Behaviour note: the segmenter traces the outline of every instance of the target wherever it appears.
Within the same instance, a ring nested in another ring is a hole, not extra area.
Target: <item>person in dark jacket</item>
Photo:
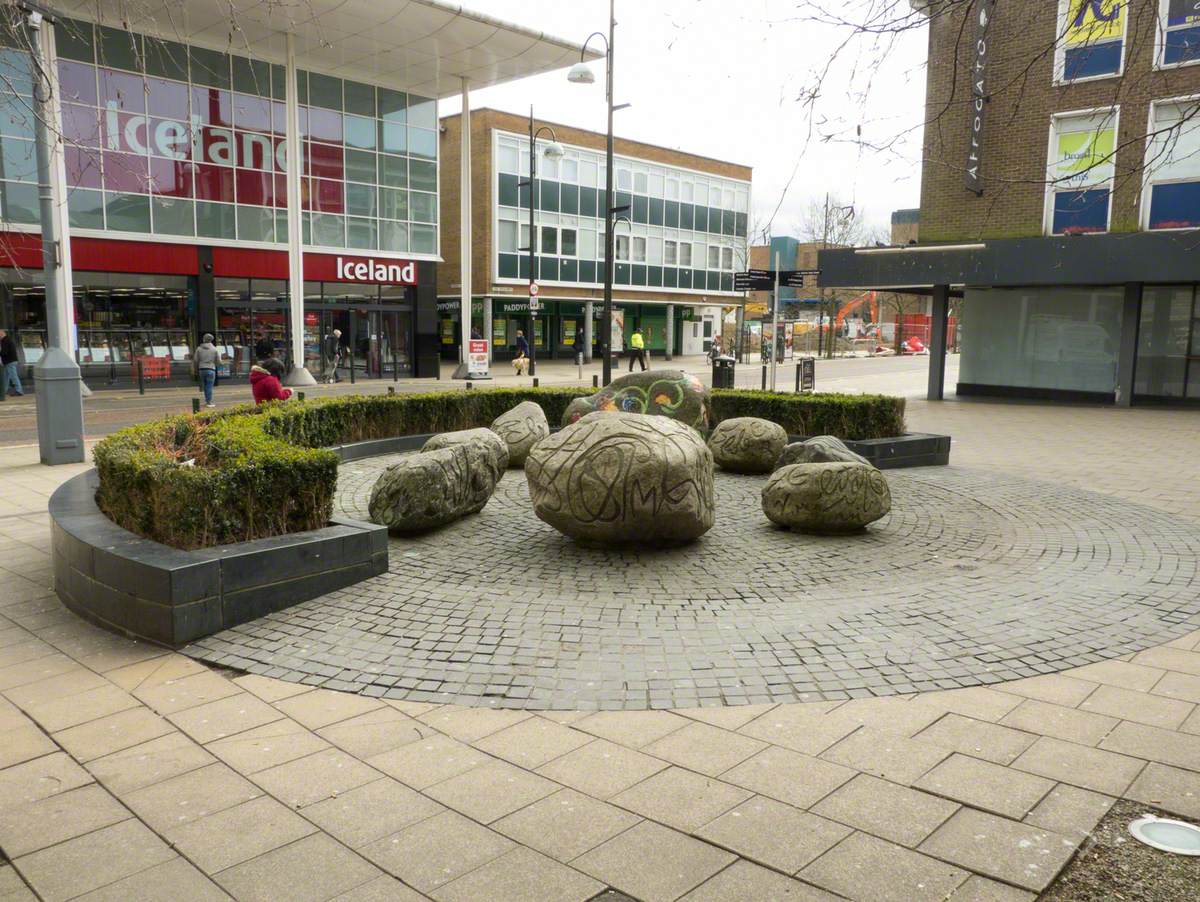
[[[19,374],[19,359],[17,347],[11,335],[6,330],[0,329],[0,400],[6,400],[10,392],[15,395],[20,396],[24,394]]]
[[[529,357],[529,344],[522,331],[518,330],[516,334],[515,347],[516,349],[514,358],[512,362],[516,375],[524,375],[528,373],[530,364]]]
[[[274,343],[264,331],[259,336],[254,345],[254,353],[257,360],[261,361],[274,356],[275,352],[275,347]]]
[[[256,404],[274,400],[284,401],[292,396],[292,390],[282,387],[282,378],[284,374],[283,364],[276,358],[270,356],[251,368],[249,379]]]
[[[325,338],[325,354],[330,366],[330,375],[325,381],[330,384],[340,381],[338,370],[342,355],[341,330],[336,328]]]

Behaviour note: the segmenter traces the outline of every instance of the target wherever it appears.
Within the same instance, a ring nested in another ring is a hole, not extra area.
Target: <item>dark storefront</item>
[[[222,378],[245,379],[248,374],[255,344],[264,337],[274,345],[277,355],[291,365],[291,330],[288,312],[287,255],[281,251],[77,238],[72,241],[77,356],[86,382],[93,388],[127,386],[136,380],[139,365],[148,384],[190,382],[192,351],[203,332],[213,332],[222,355]],[[306,252],[304,319],[305,366],[319,379],[329,371],[323,338],[340,329],[344,368],[368,379],[437,375],[439,342],[435,295],[435,264],[383,258],[355,274],[354,264],[375,262],[376,258]],[[46,318],[39,243],[35,236],[11,234],[4,236],[0,274],[0,323],[13,331],[27,369],[35,365],[46,344]]]

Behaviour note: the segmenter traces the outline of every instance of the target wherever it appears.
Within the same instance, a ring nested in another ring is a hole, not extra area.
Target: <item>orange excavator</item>
[[[874,326],[879,324],[879,312],[878,303],[875,291],[869,291],[849,301],[838,310],[835,318],[834,329],[840,333],[844,321],[847,315],[867,303],[871,314],[871,321]]]

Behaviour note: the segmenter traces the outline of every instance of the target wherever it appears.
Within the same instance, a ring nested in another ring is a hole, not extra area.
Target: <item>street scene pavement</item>
[[[1114,652],[1132,612],[1106,608],[1084,667],[1030,648],[995,679],[918,687],[885,697],[836,689],[812,701],[724,703],[698,690],[692,702],[614,711],[582,694],[577,709],[450,704],[324,689],[325,676],[286,680],[222,666],[103,632],[65,610],[54,595],[46,501],[54,488],[90,464],[46,468],[22,436],[33,410],[5,405],[0,468],[0,839],[1,899],[478,900],[803,900],[1027,902],[1048,891],[1119,799],[1195,821],[1200,813],[1200,629],[1180,615],[1169,638]],[[1035,552],[1064,597],[1090,598],[1123,567],[1196,598],[1196,562],[1164,551],[1151,563],[1152,536],[1200,531],[1200,420],[1191,411],[920,399],[924,362],[892,358],[818,363],[818,389],[906,394],[908,429],[953,435],[950,467],[906,471],[897,499],[960,497],[992,508],[997,522],[1036,524],[1045,531]],[[190,407],[189,391],[88,399],[88,435]],[[1067,517],[1107,549],[1103,559],[1060,562],[1097,553],[1068,549]],[[933,536],[966,568],[985,556],[959,546],[965,523]],[[1011,632],[1054,626],[1033,602],[1005,618]],[[896,563],[890,576],[921,591],[934,584],[919,565]],[[546,384],[569,384],[574,370],[544,364]],[[1040,487],[996,503],[1004,486]],[[844,565],[886,572],[887,565],[860,558]],[[837,678],[853,684],[855,661],[843,661]],[[353,479],[346,469],[346,505],[353,505]],[[720,570],[704,575],[720,595]],[[243,400],[230,388],[218,402]]]

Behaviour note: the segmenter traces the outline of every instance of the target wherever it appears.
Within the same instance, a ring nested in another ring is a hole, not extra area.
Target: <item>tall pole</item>
[[[35,144],[41,224],[48,348],[35,367],[37,422],[41,463],[51,465],[82,462],[85,457],[83,434],[82,385],[78,362],[63,348],[70,347],[64,305],[72,302],[70,295],[63,297],[59,290],[66,284],[62,273],[63,257],[60,224],[65,203],[64,179],[56,177],[51,121],[56,123],[53,62],[55,54],[53,23],[37,10],[26,8],[34,70]],[[66,171],[59,166],[56,173],[60,176]]]
[[[613,126],[614,104],[614,53],[615,23],[615,0],[610,0],[610,23],[607,47],[606,83],[607,105],[606,181],[605,200],[606,219],[605,242],[605,272],[603,302],[602,337],[603,367],[603,383],[606,387],[612,380],[611,357],[612,320],[613,316],[612,301],[614,270],[614,222],[613,218],[614,198],[613,188],[614,178],[614,139]]]
[[[818,357],[824,356],[824,348],[823,344],[824,328],[823,322],[826,311],[826,294],[824,286],[819,288],[819,298],[820,296],[818,323]],[[829,196],[826,192],[823,211],[822,249],[828,249],[829,213]],[[829,339],[832,341],[832,331]]]
[[[287,200],[289,321],[291,326],[291,340],[292,366],[287,378],[288,384],[298,386],[315,385],[315,379],[305,367],[304,346],[304,286],[303,269],[301,179],[303,159],[299,122],[298,80],[295,53],[295,38],[292,32],[286,34],[286,63],[285,72],[287,85],[285,105],[286,124],[285,129],[286,158],[288,163],[285,175]]]
[[[469,79],[463,75],[461,79],[462,103],[460,146],[460,271],[461,293],[460,324],[460,364],[467,365],[469,360],[468,351],[472,330],[472,260],[470,251],[472,230],[471,138]]]
[[[770,383],[772,392],[776,392],[776,379],[778,358],[780,350],[778,337],[779,323],[779,296],[780,284],[779,269],[780,263],[779,254],[777,251],[774,256],[775,284],[772,292],[771,315],[772,324],[771,345],[771,372]]]
[[[540,200],[540,191],[535,201],[536,161],[536,138],[534,128],[534,112],[531,104],[529,123],[530,164],[529,177],[529,285],[530,333],[528,340],[531,375],[536,375],[536,338],[537,298],[533,289],[537,279],[537,261],[535,248],[537,240],[535,224],[535,203]]]

